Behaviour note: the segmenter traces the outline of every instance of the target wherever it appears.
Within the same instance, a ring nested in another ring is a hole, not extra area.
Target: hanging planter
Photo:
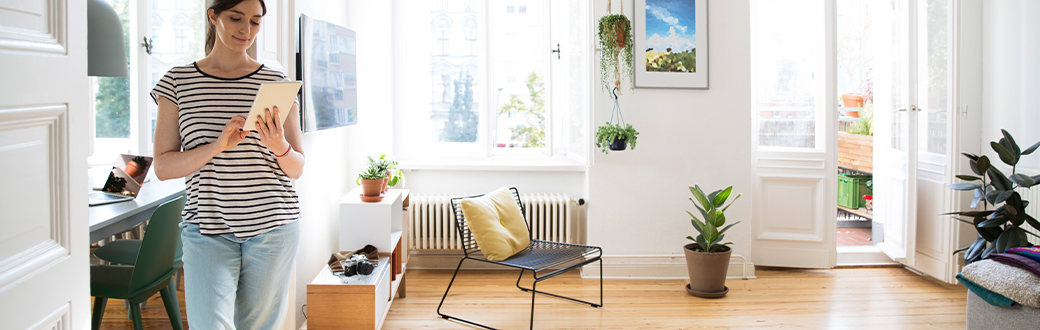
[[[601,84],[604,90],[609,90],[613,87],[620,88],[622,74],[629,79],[630,87],[634,84],[633,67],[633,39],[631,22],[623,13],[623,6],[620,14],[610,14],[608,3],[608,15],[602,17],[599,21],[597,34],[601,51],[599,59],[600,64]],[[613,76],[613,86],[609,85]]]
[[[596,147],[600,148],[606,155],[610,152],[608,150],[620,151],[625,150],[628,145],[634,150],[639,132],[634,129],[631,124],[624,123],[616,93],[614,95],[614,108],[612,114],[611,120],[605,123],[605,125],[598,127],[595,135],[596,143]],[[614,92],[618,89],[615,87]]]

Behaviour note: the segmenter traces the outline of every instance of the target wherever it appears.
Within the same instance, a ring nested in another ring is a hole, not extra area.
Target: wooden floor
[[[684,280],[630,280],[608,279],[604,281],[604,307],[596,308],[546,296],[536,297],[535,329],[749,329],[965,329],[966,292],[965,287],[945,284],[900,268],[849,268],[826,270],[760,269],[756,269],[757,280],[728,279],[729,294],[721,299],[694,298],[684,291]],[[515,289],[516,272],[468,271],[460,274],[441,312],[505,329],[528,329],[531,295]],[[441,318],[436,313],[437,305],[452,275],[451,271],[430,271],[410,270],[407,275],[407,298],[395,299],[382,329],[465,329],[473,327]],[[565,274],[540,283],[538,289],[598,300],[598,280]],[[143,312],[146,329],[171,329],[157,294]],[[110,300],[102,329],[131,329],[123,303]],[[183,305],[183,291],[179,291],[182,315],[188,312]]]

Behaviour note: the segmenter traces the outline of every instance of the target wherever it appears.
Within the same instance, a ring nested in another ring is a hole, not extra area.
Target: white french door
[[[6,329],[86,329],[90,318],[86,159],[88,143],[87,14],[87,1],[20,1],[0,1],[0,66],[5,78],[0,81],[0,165],[0,181],[8,188],[0,192],[0,222],[4,227],[0,234],[0,326]]]
[[[836,263],[835,237],[836,229],[836,135],[835,42],[835,0],[808,0],[790,1],[763,0],[751,2],[753,120],[755,129],[752,140],[753,193],[752,260],[757,265],[808,268],[832,268]]]
[[[892,42],[879,63],[884,79],[879,79],[879,90],[877,106],[875,132],[875,159],[880,161],[876,175],[875,209],[880,211],[878,219],[884,226],[884,241],[877,245],[894,260],[943,281],[954,283],[958,265],[952,252],[958,244],[957,222],[939,214],[952,209],[951,191],[946,187],[952,180],[953,162],[954,110],[954,15],[956,3],[952,0],[891,0],[892,9],[878,26]]]

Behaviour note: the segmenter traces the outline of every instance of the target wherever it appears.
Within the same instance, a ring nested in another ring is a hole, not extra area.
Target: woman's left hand
[[[260,140],[269,150],[277,155],[286,153],[289,149],[290,145],[286,140],[282,123],[280,121],[279,110],[276,105],[272,108],[265,108],[265,112],[264,117],[257,116],[256,121],[256,126]]]

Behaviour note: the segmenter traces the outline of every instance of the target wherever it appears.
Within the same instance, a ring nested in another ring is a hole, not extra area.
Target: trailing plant
[[[705,195],[699,186],[688,187],[696,199],[690,197],[690,199],[701,214],[703,221],[691,212],[686,211],[692,218],[691,222],[699,234],[695,237],[689,236],[687,238],[696,242],[698,246],[697,251],[708,252],[716,252],[726,245],[732,244],[732,242],[720,243],[724,238],[724,233],[735,225],[740,223],[739,221],[725,226],[726,220],[724,212],[742,195],[738,193],[730,204],[723,207],[726,201],[732,193],[732,186]]]
[[[604,126],[599,126],[595,135],[596,143],[596,147],[600,148],[604,153],[608,153],[609,146],[616,140],[625,140],[627,145],[629,145],[634,150],[639,132],[634,129],[631,124],[627,124],[623,127],[619,124],[611,124],[607,121]]]
[[[601,84],[604,90],[611,90],[610,77],[614,76],[614,87],[620,87],[620,76],[626,76],[630,82],[630,88],[634,85],[633,66],[633,41],[631,21],[623,14],[604,15],[599,22],[597,35],[599,39],[599,45],[602,52],[599,58],[601,78]]]
[[[987,156],[963,153],[969,160],[969,167],[975,175],[956,175],[965,182],[950,184],[949,188],[960,191],[971,191],[975,194],[971,204],[971,209],[976,209],[981,202],[983,209],[943,213],[943,215],[957,215],[967,217],[972,220],[957,217],[953,217],[960,221],[971,224],[977,231],[977,239],[969,246],[958,249],[953,253],[965,252],[964,257],[967,264],[988,258],[992,253],[1000,253],[1009,248],[1028,246],[1027,234],[1040,237],[1023,229],[1025,223],[1040,231],[1040,223],[1025,211],[1030,202],[1023,200],[1016,188],[1030,188],[1040,182],[1040,175],[1030,176],[1015,172],[1022,155],[1031,155],[1040,145],[1040,141],[1023,151],[1007,131],[1002,129],[1003,137],[998,141],[992,141],[990,145],[1002,162],[1012,167],[1010,175],[1006,175],[993,165]],[[993,205],[993,210],[986,206]]]

